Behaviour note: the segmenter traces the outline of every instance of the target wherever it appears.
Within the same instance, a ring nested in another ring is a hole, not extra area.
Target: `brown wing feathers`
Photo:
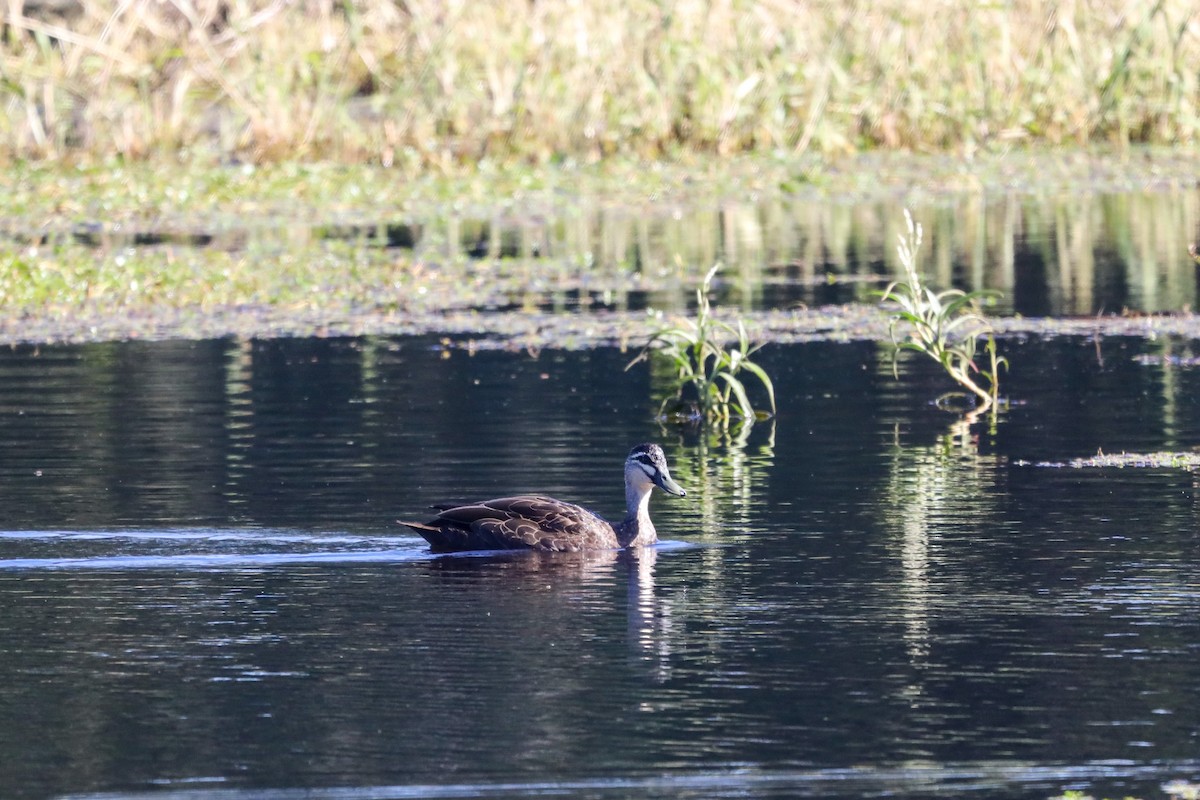
[[[428,523],[404,523],[420,533],[438,550],[532,548],[547,550],[571,550],[618,546],[612,527],[593,513],[575,505],[541,496],[529,495],[490,500],[453,507],[442,505],[440,513]]]

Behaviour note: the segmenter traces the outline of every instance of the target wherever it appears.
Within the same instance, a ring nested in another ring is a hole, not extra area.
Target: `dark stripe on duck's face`
[[[642,454],[631,459],[639,465],[648,478],[657,484],[661,484],[662,468],[649,456]]]
[[[660,472],[654,464],[639,460],[638,461],[639,465],[648,478],[655,483],[659,482]]]
[[[661,481],[659,465],[654,462],[654,458],[646,452],[632,453],[628,460],[633,462],[641,468],[646,477],[655,483],[660,483]]]
[[[649,470],[656,471],[660,469],[659,465],[655,461],[649,454],[644,453],[640,453],[632,457],[632,460],[649,469]]]
[[[655,451],[647,447],[631,454],[630,460],[636,462],[650,480],[666,492],[680,496],[686,496],[685,490],[670,478],[665,462],[665,457],[661,455],[661,450]]]
[[[657,445],[645,444],[634,448],[630,454],[629,458],[647,466],[657,469],[661,469],[665,468],[665,456]]]

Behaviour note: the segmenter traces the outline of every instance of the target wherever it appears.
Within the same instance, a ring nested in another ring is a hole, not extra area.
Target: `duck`
[[[518,495],[458,505],[440,504],[432,506],[440,512],[427,523],[398,521],[421,535],[436,553],[521,549],[564,552],[637,548],[653,545],[658,541],[656,530],[649,516],[649,498],[655,486],[672,496],[685,497],[687,492],[671,478],[663,450],[658,444],[646,443],[633,447],[625,461],[624,470],[627,517],[615,525],[593,512],[578,505],[542,495]]]

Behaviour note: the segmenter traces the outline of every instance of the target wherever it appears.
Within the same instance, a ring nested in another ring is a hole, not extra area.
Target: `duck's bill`
[[[671,494],[682,497],[686,496],[686,491],[677,483],[667,475],[659,473],[657,484],[663,490]]]

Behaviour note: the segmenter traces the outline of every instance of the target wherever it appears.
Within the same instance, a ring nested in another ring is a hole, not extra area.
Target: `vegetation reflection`
[[[13,317],[30,316],[12,336],[123,338],[135,324],[141,337],[163,329],[181,337],[247,334],[283,327],[302,334],[337,319],[357,333],[412,326],[479,327],[479,311],[516,310],[544,314],[579,311],[683,310],[692,302],[691,291],[679,291],[682,264],[723,263],[737,279],[728,286],[732,301],[744,311],[866,303],[901,267],[892,242],[903,232],[893,199],[830,203],[826,195],[767,193],[754,201],[733,202],[704,194],[649,203],[600,196],[607,188],[599,181],[567,191],[554,183],[516,199],[497,196],[458,209],[435,197],[403,200],[378,185],[378,175],[354,173],[367,195],[384,197],[377,206],[359,209],[340,200],[339,210],[306,207],[304,201],[249,197],[218,212],[202,197],[187,209],[150,197],[143,216],[130,217],[118,207],[131,200],[105,183],[122,178],[138,187],[146,179],[127,171],[111,176],[87,174],[72,182],[39,176],[9,187],[10,218],[0,226],[0,298]],[[1092,183],[1092,190],[1067,193],[981,189],[952,195],[948,206],[914,208],[913,216],[931,235],[927,280],[932,285],[1004,292],[998,312],[1016,311],[1025,317],[1122,311],[1176,311],[1197,306],[1195,267],[1184,246],[1200,227],[1200,194],[1193,190],[1104,191]],[[235,191],[250,193],[253,179],[282,192],[286,184],[269,169],[240,177]],[[42,205],[56,198],[63,207],[118,206],[99,223],[80,210],[67,214]],[[300,197],[319,189],[337,196],[345,191],[317,172]],[[646,318],[625,326],[643,335]],[[203,177],[184,177],[199,194]],[[129,318],[117,325],[114,310]]]
[[[744,530],[752,523],[751,509],[755,498],[763,496],[775,457],[775,419],[769,419],[757,426],[745,422],[732,426],[713,426],[707,427],[674,425],[681,447],[673,463],[673,471],[688,488],[692,506],[699,517],[699,532],[705,537],[727,540],[729,528]]]
[[[1000,457],[980,454],[978,443],[971,431],[971,420],[964,418],[956,421],[930,445],[908,446],[901,444],[898,427],[888,461],[887,480],[881,485],[882,499],[872,507],[879,509],[881,525],[895,532],[894,544],[900,573],[898,598],[905,626],[905,641],[912,664],[921,665],[928,663],[931,645],[931,628],[938,601],[954,595],[950,587],[937,585],[937,558],[949,558],[949,552],[939,540],[944,527],[978,526],[996,511],[992,506],[1002,463]],[[911,690],[919,694],[922,687],[914,686]]]

